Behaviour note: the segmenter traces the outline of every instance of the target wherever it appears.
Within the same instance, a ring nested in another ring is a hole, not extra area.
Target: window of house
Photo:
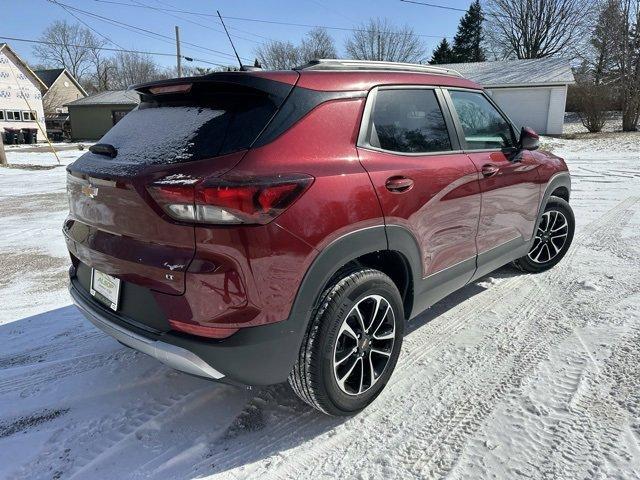
[[[5,119],[5,115],[4,111],[0,110],[0,120],[4,120]]]
[[[510,124],[482,93],[453,90],[449,92],[462,127],[467,148],[471,150],[498,149],[516,146],[516,140]]]
[[[31,112],[29,111],[22,111],[22,121],[31,121]]]
[[[427,153],[451,150],[451,143],[447,127],[434,90],[427,89],[388,89],[378,91],[372,116],[369,142],[371,146],[395,152],[406,153]]]
[[[120,121],[126,115],[131,111],[129,110],[112,110],[112,121],[113,125],[114,125]]]

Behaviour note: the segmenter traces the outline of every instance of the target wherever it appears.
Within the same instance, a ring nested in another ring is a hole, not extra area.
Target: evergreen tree
[[[479,0],[475,0],[460,21],[457,32],[455,36],[452,50],[455,63],[471,62],[479,62],[487,60],[482,46],[483,36],[483,25],[484,15]]]
[[[452,49],[449,43],[446,38],[443,38],[434,51],[430,63],[433,64],[445,64],[454,62],[454,58]]]

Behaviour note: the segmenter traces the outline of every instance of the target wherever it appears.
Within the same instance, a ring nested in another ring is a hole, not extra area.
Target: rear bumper
[[[71,284],[70,293],[75,304],[88,320],[100,329],[125,345],[149,355],[157,359],[163,363],[175,369],[191,374],[216,380],[221,379],[225,376],[193,353],[185,349],[162,341],[150,339],[125,328],[111,321],[103,314],[93,307],[75,287]]]
[[[205,338],[174,331],[156,333],[142,329],[143,325],[137,325],[100,304],[81,286],[76,278],[71,277],[70,292],[74,302],[87,319],[100,329],[126,345],[149,355],[178,370],[208,379],[243,385],[269,385],[286,381],[297,356],[300,346],[300,336],[291,319],[269,325],[245,328],[228,338],[220,340]]]

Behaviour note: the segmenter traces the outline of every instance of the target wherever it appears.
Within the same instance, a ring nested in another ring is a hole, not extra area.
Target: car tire
[[[315,408],[329,415],[344,416],[354,415],[375,400],[387,383],[396,365],[402,343],[405,321],[402,300],[397,287],[387,275],[375,269],[361,269],[344,275],[322,292],[314,309],[296,362],[288,380],[294,392],[304,401]]]
[[[513,262],[516,267],[522,271],[536,273],[548,270],[560,262],[568,250],[572,242],[575,229],[575,217],[569,203],[562,198],[551,196],[546,204],[544,212],[535,233],[533,242],[529,253]]]

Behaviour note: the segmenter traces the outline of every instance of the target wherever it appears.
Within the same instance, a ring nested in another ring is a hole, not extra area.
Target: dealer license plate
[[[94,269],[92,269],[90,291],[91,295],[110,308],[117,312],[119,301],[121,280],[117,278]]]

